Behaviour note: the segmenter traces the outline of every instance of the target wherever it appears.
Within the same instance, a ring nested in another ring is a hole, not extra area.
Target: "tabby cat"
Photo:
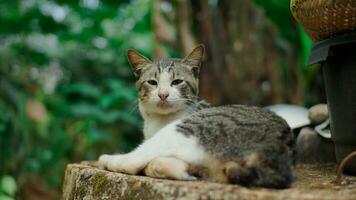
[[[240,105],[211,106],[198,98],[199,80],[199,74],[205,48],[201,45],[195,48],[185,59],[164,59],[153,62],[133,50],[128,50],[128,59],[133,69],[137,80],[136,84],[139,96],[139,109],[144,120],[144,142],[130,153],[117,155],[102,155],[98,161],[109,170],[131,174],[143,173],[147,176],[180,180],[194,180],[199,179],[218,182],[238,184],[249,187],[285,188],[289,187],[293,179],[292,167],[295,156],[295,138],[286,122],[270,111],[256,107]]]

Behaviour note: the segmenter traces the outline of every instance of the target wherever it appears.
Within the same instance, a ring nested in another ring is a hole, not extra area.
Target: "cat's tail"
[[[273,159],[267,157],[263,157],[257,153],[253,153],[244,157],[245,158],[238,162],[231,161],[226,163],[225,162],[224,171],[229,183],[236,184],[248,187],[261,187],[281,189],[290,187],[293,179],[293,176],[290,162],[288,162],[288,157],[280,156],[276,157]]]

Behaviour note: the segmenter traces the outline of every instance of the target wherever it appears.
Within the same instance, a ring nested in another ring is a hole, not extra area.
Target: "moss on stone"
[[[79,184],[80,185],[78,185],[76,180],[72,182],[72,185],[73,189],[69,196],[69,199],[83,199],[85,196],[86,192],[85,187]]]
[[[87,192],[84,186],[85,185],[80,185],[80,186],[75,188],[73,195],[75,198],[76,199],[83,199],[85,196]]]
[[[126,193],[126,197],[125,199],[129,200],[133,200],[140,199],[143,197],[145,197],[145,199],[153,199],[157,200],[162,199],[164,198],[156,192],[153,187],[150,183],[142,182],[143,183],[135,182],[128,182],[128,187]]]
[[[95,173],[92,179],[93,192],[96,194],[99,194],[108,189],[109,182],[106,175],[103,173]]]

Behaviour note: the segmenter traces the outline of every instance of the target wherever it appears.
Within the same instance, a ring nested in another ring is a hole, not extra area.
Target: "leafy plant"
[[[104,152],[128,151],[141,140],[141,120],[138,114],[133,75],[126,59],[126,50],[133,46],[137,49],[148,54],[151,50],[152,39],[150,22],[151,2],[147,0],[127,1],[62,1],[38,0],[40,1],[7,1],[0,4],[0,139],[0,174],[10,174],[18,180],[19,190],[23,190],[29,179],[27,177],[35,175],[46,181],[51,186],[57,188],[61,185],[65,165],[70,162],[97,159],[98,155]],[[11,198],[14,194],[8,193],[10,176],[5,176],[5,190],[1,194]]]
[[[5,200],[11,200],[15,199],[15,193],[17,189],[17,186],[15,181],[13,177],[6,175],[4,176],[2,176],[0,180],[0,199]]]

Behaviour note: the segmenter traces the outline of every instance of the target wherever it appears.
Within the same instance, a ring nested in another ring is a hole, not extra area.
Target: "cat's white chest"
[[[166,123],[161,120],[150,120],[150,122],[145,122],[144,127],[144,131],[143,129],[145,139],[151,138],[154,134],[158,132],[162,127],[166,125]]]
[[[144,129],[143,131],[145,139],[149,139],[150,138],[157,133],[157,132],[168,124],[170,123],[178,120],[181,119],[184,114],[185,113],[176,113],[178,114],[163,116],[159,117],[155,116],[145,116],[144,125]]]

